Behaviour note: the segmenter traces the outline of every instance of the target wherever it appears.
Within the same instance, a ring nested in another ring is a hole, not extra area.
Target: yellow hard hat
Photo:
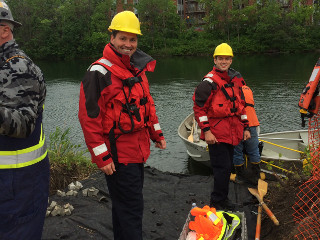
[[[215,50],[213,56],[215,59],[215,56],[232,56],[233,58],[233,52],[231,47],[227,43],[223,43],[219,45],[218,45]]]
[[[140,28],[140,24],[139,20],[133,12],[129,11],[122,11],[114,16],[108,29],[111,33],[113,31],[111,30],[116,30],[126,32],[142,35]]]

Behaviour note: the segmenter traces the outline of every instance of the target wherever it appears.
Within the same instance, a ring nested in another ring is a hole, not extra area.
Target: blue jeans
[[[243,150],[245,150],[250,162],[253,163],[260,163],[259,144],[258,135],[256,129],[256,127],[250,127],[250,130],[251,138],[245,141],[242,141],[236,146],[234,148],[233,162],[235,166],[240,166],[244,164],[244,154]]]

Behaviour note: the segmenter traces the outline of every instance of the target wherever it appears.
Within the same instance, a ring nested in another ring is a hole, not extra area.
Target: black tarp
[[[144,240],[176,240],[178,239],[191,207],[192,202],[196,202],[197,206],[202,207],[209,204],[210,194],[213,184],[213,176],[188,175],[164,173],[146,166],[145,171],[144,197],[145,205],[144,209],[143,230]],[[93,187],[99,189],[98,197],[82,197],[81,190],[77,196],[60,197],[56,195],[50,196],[50,202],[55,201],[60,205],[70,203],[74,208],[71,215],[67,216],[50,216],[46,218],[43,233],[43,240],[56,239],[71,239],[80,240],[93,239],[97,240],[102,239],[113,240],[111,213],[111,201],[109,197],[104,175],[101,173],[95,173],[88,179],[81,181],[83,185],[83,189]],[[245,212],[248,231],[248,239],[254,239],[254,235],[256,222],[256,202],[248,191],[246,186],[237,184],[230,182],[230,190],[229,195],[230,199],[244,206],[237,210]]]

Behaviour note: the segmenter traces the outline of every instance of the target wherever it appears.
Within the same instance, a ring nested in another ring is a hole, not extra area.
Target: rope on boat
[[[260,161],[266,164],[279,169],[285,172],[292,173],[293,175],[294,172],[288,170],[280,167],[276,165],[275,165],[263,160]]]
[[[278,147],[293,151],[303,154],[305,154],[304,152],[290,148],[285,147],[271,142],[265,140],[259,139],[259,141],[267,143]],[[292,173],[294,173],[290,171],[277,166],[269,163],[265,161],[261,160],[264,163],[266,163],[281,170],[287,172]],[[303,167],[308,163],[308,159],[306,158],[302,160],[303,164]]]
[[[273,143],[260,139],[258,140],[261,141],[275,146],[289,150],[296,151],[294,152],[302,153],[303,155],[304,152],[290,148],[285,147],[277,144]]]

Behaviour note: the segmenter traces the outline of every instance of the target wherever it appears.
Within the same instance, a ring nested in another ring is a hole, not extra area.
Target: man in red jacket
[[[166,143],[157,118],[154,102],[150,94],[149,85],[145,72],[154,70],[156,61],[137,48],[138,43],[137,34],[141,35],[139,20],[132,11],[124,11],[115,15],[108,30],[112,32],[110,42],[104,47],[103,57],[92,64],[85,75],[80,87],[79,118],[87,146],[92,156],[92,160],[106,175],[106,179],[112,203],[112,211],[114,240],[142,240],[143,193],[144,165],[150,154],[150,139],[155,142],[155,146],[161,149],[166,149]]]
[[[213,169],[214,181],[214,185],[210,201],[210,206],[218,209],[229,210],[233,210],[234,206],[228,199],[229,184],[229,180],[233,165],[233,149],[243,139],[245,140],[250,138],[250,132],[248,126],[247,117],[245,111],[245,104],[241,88],[245,83],[240,73],[231,68],[233,53],[232,49],[227,43],[222,43],[216,47],[213,57],[215,65],[212,71],[208,73],[197,87],[193,96],[194,104],[194,111],[195,117],[201,129],[201,138],[205,140],[208,145],[210,157],[211,165]]]

